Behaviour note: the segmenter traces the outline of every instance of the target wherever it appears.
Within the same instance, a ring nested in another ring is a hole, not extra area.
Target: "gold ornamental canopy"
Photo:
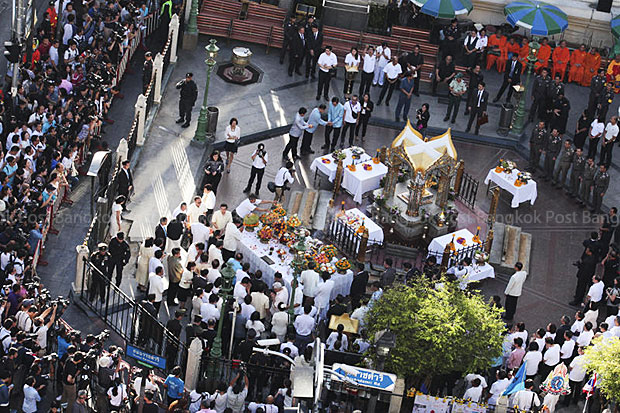
[[[435,165],[438,160],[446,155],[456,161],[457,159],[457,153],[451,138],[451,128],[441,135],[431,138],[425,138],[407,121],[406,126],[393,141],[390,147],[390,153],[399,153],[403,158],[407,160],[414,171],[424,174]]]

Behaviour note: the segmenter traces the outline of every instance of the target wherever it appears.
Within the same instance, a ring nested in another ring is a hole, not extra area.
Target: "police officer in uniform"
[[[545,100],[545,113],[544,120],[549,122],[552,118],[555,101],[556,102],[560,95],[564,95],[564,86],[561,81],[560,75],[556,75],[554,80],[551,84],[549,88],[549,92]]]
[[[168,330],[168,334],[170,334],[178,340],[180,339],[183,328],[181,321],[185,314],[185,309],[180,309],[175,311],[174,318],[169,320],[166,324],[166,329]],[[167,336],[166,356],[168,365],[175,365],[178,352],[178,345],[176,341]]]
[[[122,279],[122,274],[123,268],[129,261],[131,254],[129,244],[125,241],[123,232],[118,232],[116,237],[110,240],[109,247],[110,260],[109,261],[109,273],[108,277],[112,280],[112,276],[115,270],[116,272],[116,285],[120,286]]]
[[[108,252],[108,247],[106,243],[98,243],[98,251],[91,254],[90,261],[96,269],[92,269],[90,276],[89,301],[93,301],[98,292],[101,302],[105,300],[107,279],[108,275],[110,256]]]
[[[186,345],[188,348],[195,337],[201,337],[204,330],[201,325],[201,317],[199,313],[193,316],[192,323],[187,324],[185,328],[186,334],[185,332],[186,340]]]
[[[595,116],[600,98],[605,88],[605,82],[604,69],[600,68],[595,76],[591,79],[590,88],[589,100],[588,105],[588,115],[591,119]]]
[[[553,129],[551,133],[547,135],[544,150],[545,155],[544,164],[544,180],[547,181],[553,178],[553,174],[556,160],[561,148],[562,140],[557,129]]]
[[[541,121],[532,131],[530,143],[529,171],[533,173],[537,171],[540,161],[540,157],[544,147],[547,137],[548,132],[545,128],[545,123]]]
[[[586,161],[581,148],[576,148],[573,158],[572,164],[572,168],[570,178],[570,189],[569,193],[572,198],[579,196],[580,183],[582,182]]]
[[[145,60],[143,66],[143,73],[142,77],[143,89],[143,94],[145,94],[147,90],[149,84],[152,78],[153,68],[152,53],[149,51],[147,51],[144,56],[145,56]]]
[[[290,16],[283,26],[283,44],[280,53],[280,59],[279,61],[282,65],[284,62],[285,55],[289,47],[292,37],[296,34],[297,30],[295,22],[295,16]]]
[[[182,127],[185,128],[190,125],[192,108],[197,98],[197,87],[193,79],[193,74],[188,71],[184,80],[179,81],[176,85],[176,89],[180,89],[179,114],[180,118],[175,122],[178,124],[183,123]]]
[[[571,166],[575,152],[575,150],[572,144],[572,140],[567,139],[564,144],[560,152],[559,166],[555,174],[554,179],[553,185],[560,189],[564,186],[568,172]]]
[[[605,166],[600,164],[599,169],[594,178],[593,199],[593,207],[591,210],[592,213],[601,213],[601,207],[603,198],[608,188],[609,184],[610,177]]]
[[[159,31],[158,35],[160,43],[165,44],[168,38],[169,28],[170,23],[173,12],[173,5],[172,0],[166,0],[161,4],[160,14]]]
[[[608,82],[600,97],[599,96],[598,108],[598,112],[597,116],[601,119],[605,120],[609,107],[614,99],[615,93],[613,87],[613,83]]]
[[[590,194],[593,183],[594,177],[597,171],[596,166],[592,158],[588,158],[585,165],[583,175],[580,193],[580,202],[582,207],[587,206],[590,200]]]
[[[543,68],[540,75],[537,75],[534,82],[532,90],[532,98],[533,102],[530,108],[529,119],[530,122],[533,122],[536,116],[538,116],[542,109],[545,109],[546,100],[549,93],[551,83],[551,79],[548,75],[548,68]]]

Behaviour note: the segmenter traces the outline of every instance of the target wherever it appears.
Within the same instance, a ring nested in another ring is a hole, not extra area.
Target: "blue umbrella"
[[[414,4],[421,8],[420,11],[425,14],[438,18],[453,18],[457,15],[462,14],[468,14],[473,8],[472,4],[470,0],[411,0]]]
[[[557,34],[563,32],[568,26],[567,15],[557,7],[543,2],[532,0],[520,0],[511,3],[505,6],[504,11],[507,22],[513,26],[520,26],[530,30],[532,35],[543,36]]]
[[[610,24],[612,33],[616,39],[620,38],[620,15],[618,15],[611,20]]]

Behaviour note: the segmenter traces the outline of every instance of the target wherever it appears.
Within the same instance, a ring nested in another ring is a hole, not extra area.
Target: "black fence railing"
[[[470,175],[466,173],[463,173],[460,187],[458,193],[455,194],[456,198],[471,209],[473,209],[475,205],[479,184],[479,182]]]
[[[483,251],[486,249],[486,245],[488,241],[485,240],[478,244],[473,245],[458,249],[450,253],[448,263],[448,267],[454,266],[459,262],[466,258],[472,261],[475,261],[475,256],[478,251]],[[441,263],[444,255],[444,251],[428,251],[427,256],[435,256],[437,260],[437,263]]]
[[[168,370],[177,365],[185,367],[187,360],[187,348],[184,343],[162,324],[157,318],[152,315],[140,304],[126,294],[109,279],[108,274],[104,274],[87,259],[84,259],[83,264],[84,271],[80,288],[77,294],[79,300],[102,319],[111,329],[129,344],[139,347],[148,352],[165,357],[167,361],[166,365]]]
[[[359,254],[359,250],[362,243],[362,235],[337,216],[334,216],[328,226],[328,231],[326,235],[329,241],[337,247],[339,251],[349,258],[355,259]],[[369,240],[366,245],[365,256],[365,261],[372,263],[377,263],[382,261],[383,251],[385,244]]]

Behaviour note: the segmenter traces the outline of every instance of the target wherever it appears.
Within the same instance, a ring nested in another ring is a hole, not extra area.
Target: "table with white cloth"
[[[335,179],[338,162],[333,158],[331,154],[317,157],[313,161],[310,167],[311,171],[315,172],[316,177],[317,170],[327,177],[331,183]],[[343,161],[343,166],[346,167],[354,162],[353,156],[351,147],[343,150],[346,156],[346,157]],[[359,160],[356,159],[355,162],[365,162],[371,159],[371,156],[366,153],[362,153]]]
[[[262,279],[270,288],[274,281],[274,276],[276,272],[280,272],[285,280],[290,283],[294,280],[291,264],[293,260],[293,254],[289,254],[289,248],[283,245],[274,239],[270,240],[267,244],[261,243],[255,232],[242,231],[241,238],[237,246],[237,251],[243,254],[244,262],[249,262],[253,271],[260,269],[262,272]],[[287,252],[282,259],[274,252],[280,248]],[[267,256],[275,263],[271,265],[261,258]],[[270,254],[270,247],[274,247],[274,251]]]
[[[331,293],[330,300],[334,300],[338,294],[346,297],[350,294],[350,290],[353,279],[353,272],[350,268],[345,274],[341,274],[337,272],[332,274],[331,278],[334,282],[334,286]]]
[[[488,185],[491,180],[500,187],[513,195],[511,206],[513,208],[517,208],[520,203],[529,201],[532,206],[537,198],[537,183],[531,178],[527,183],[517,187],[515,184],[519,171],[515,169],[509,174],[504,172],[497,172],[493,167],[486,176],[484,183]]]
[[[344,211],[344,215],[340,215],[338,218],[344,222],[349,227],[356,232],[362,224],[368,231],[368,244],[379,244],[383,242],[384,238],[384,233],[382,228],[357,208],[354,208]]]
[[[343,176],[342,187],[353,195],[354,202],[361,203],[363,194],[381,187],[380,182],[383,177],[387,174],[388,170],[387,166],[382,163],[375,164],[373,161],[366,162],[371,165],[372,169],[366,171],[361,163],[356,165],[356,170],[352,171],[347,168],[345,168]]]
[[[454,238],[454,244],[456,252],[457,252],[461,249],[473,246],[474,244],[473,239],[474,235],[468,229],[462,229],[455,232],[444,235],[433,239],[430,243],[427,250],[430,255],[442,256],[446,246]],[[459,242],[462,238],[463,242]]]

